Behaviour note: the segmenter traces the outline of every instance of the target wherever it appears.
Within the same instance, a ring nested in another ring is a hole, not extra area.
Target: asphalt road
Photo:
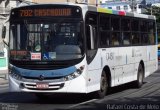
[[[57,94],[50,96],[44,100],[39,100],[34,94],[30,93],[9,93],[8,90],[8,85],[6,85],[0,86],[0,110],[53,110],[74,109],[78,109],[78,110],[82,109],[91,110],[89,109],[102,110],[113,110],[117,109],[122,110],[120,109],[132,110],[139,109],[144,110],[148,109],[149,110],[159,110],[160,108],[160,68],[159,66],[159,70],[145,79],[142,88],[136,89],[131,83],[116,87],[112,88],[111,93],[107,95],[104,99],[93,99],[91,95],[79,94]]]

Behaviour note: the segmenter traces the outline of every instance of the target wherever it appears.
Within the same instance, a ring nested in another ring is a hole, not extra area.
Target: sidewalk
[[[8,84],[8,80],[4,79],[5,78],[0,78],[0,86],[3,85],[4,85]]]

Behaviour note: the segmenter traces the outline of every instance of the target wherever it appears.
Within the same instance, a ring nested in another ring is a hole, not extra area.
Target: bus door
[[[101,54],[98,48],[98,39],[97,34],[98,36],[97,31],[97,14],[95,13],[89,12],[86,17],[86,34],[87,54],[86,52],[87,56],[88,69],[88,73],[87,76],[89,80],[90,78],[90,80],[87,84],[87,86],[92,88],[94,86],[98,84],[99,84],[102,71],[101,62]]]

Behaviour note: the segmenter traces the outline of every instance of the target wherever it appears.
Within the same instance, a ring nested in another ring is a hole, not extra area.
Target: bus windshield
[[[10,26],[10,59],[15,60],[26,60],[24,61],[31,60],[39,60],[43,61],[56,60],[69,60],[81,58],[83,55],[84,50],[83,47],[83,39],[81,29],[82,25],[81,21],[76,20],[78,21],[73,20],[73,21],[62,20],[58,19],[60,20],[54,20],[50,21],[46,20],[25,20],[16,22],[12,22]]]

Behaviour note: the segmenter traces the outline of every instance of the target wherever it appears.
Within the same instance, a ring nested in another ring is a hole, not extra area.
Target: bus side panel
[[[146,46],[134,46],[133,49],[133,56],[135,60],[134,62],[135,66],[134,76],[134,80],[137,80],[137,76],[139,65],[141,61],[144,63],[144,67],[146,70],[147,58],[147,53]]]
[[[132,54],[133,50],[132,49],[134,48],[130,47],[122,47],[120,48],[119,49],[119,55],[121,58],[119,62],[120,63],[118,64],[123,66],[123,83],[126,83],[134,80],[134,76],[133,78],[135,69],[134,64],[135,60]]]
[[[157,54],[157,46],[155,45],[151,46],[147,46],[147,65],[145,77],[146,77],[155,71],[156,71],[158,66],[156,65],[158,65]]]
[[[100,89],[100,79],[102,71],[101,58],[101,54],[100,50],[97,50],[97,52],[93,60],[93,61],[89,64],[88,65],[87,71],[88,69],[87,78],[88,80],[87,83],[88,81],[87,86],[87,91],[88,93],[91,92],[95,91]]]

